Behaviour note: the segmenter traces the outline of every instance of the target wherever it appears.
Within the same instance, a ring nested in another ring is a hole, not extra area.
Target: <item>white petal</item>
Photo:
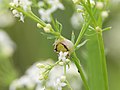
[[[62,88],[63,87],[67,85],[66,83],[61,83]]]

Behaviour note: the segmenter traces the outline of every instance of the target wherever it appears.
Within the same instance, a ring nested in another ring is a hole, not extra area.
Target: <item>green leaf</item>
[[[48,36],[47,39],[55,39],[57,37],[53,36]]]
[[[84,41],[76,47],[76,51],[77,50],[83,46],[89,41],[87,40]]]
[[[57,37],[55,35],[48,33],[40,32],[41,34],[47,37],[47,39],[55,39]]]
[[[108,27],[106,28],[105,28],[101,31],[106,31],[111,30],[112,27]]]
[[[56,28],[61,34],[62,29],[62,25],[57,19],[56,21],[56,27],[58,28]]]
[[[71,40],[74,44],[75,42],[75,35],[73,30],[71,36]]]
[[[102,38],[102,35],[99,33],[97,33],[91,36],[87,36],[87,40],[88,38],[89,40],[87,44],[87,52],[88,50],[87,54],[88,54],[87,62],[88,78],[90,90],[108,90],[108,86],[107,83],[108,85],[107,78],[106,66],[105,55],[104,50],[104,46]],[[88,33],[90,34],[95,33],[93,32],[95,31],[91,31],[91,32]]]

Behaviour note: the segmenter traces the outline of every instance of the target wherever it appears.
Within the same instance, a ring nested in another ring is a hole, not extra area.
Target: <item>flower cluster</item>
[[[71,23],[74,29],[79,29],[82,25],[85,20],[85,18],[86,14],[84,9],[80,1],[81,0],[72,0],[75,5],[75,7],[77,10],[77,12],[74,12],[71,18]],[[93,8],[95,5],[95,1],[94,0],[90,0],[90,3]],[[87,1],[88,0],[85,0],[85,4]]]
[[[75,3],[75,8],[77,9],[77,13],[75,12],[71,18],[71,23],[73,27],[73,28],[78,29],[76,28],[80,28],[80,25],[83,24],[83,23],[89,21],[85,19],[89,16],[88,15],[85,11],[85,9],[82,3],[86,4],[87,3],[89,2],[86,0],[85,1],[73,0],[74,5]],[[108,12],[109,11],[105,10],[105,4],[107,4],[101,1],[90,0],[90,4],[91,8],[95,8],[99,10],[100,10],[100,12],[102,19],[103,20],[109,16]]]
[[[27,0],[13,0],[10,4],[10,6],[16,8],[20,8],[24,10],[25,11],[30,11],[31,9],[31,7],[30,7],[32,3],[31,1]],[[20,21],[24,22],[24,18],[23,13],[18,11],[18,10],[11,8],[12,12],[15,18],[16,17],[20,18]]]
[[[52,60],[48,59],[49,60],[43,60],[45,61],[38,62],[32,65],[26,72],[25,75],[24,75],[18,79],[14,80],[10,86],[9,90],[17,90],[19,87],[19,89],[23,89],[25,88],[27,90],[33,89],[34,90],[62,90],[62,88],[67,86],[66,78],[68,81],[69,81],[71,86],[72,86],[73,90],[80,90],[82,86],[81,82],[82,82],[77,71],[77,69],[76,67],[72,62],[70,66],[71,66],[68,70],[67,68],[67,79],[66,76],[64,76],[63,69],[64,68],[58,65],[54,66],[56,67],[54,68],[49,72],[49,76],[48,79],[47,79],[44,81],[39,80],[39,76],[40,72],[44,72],[43,71],[42,69],[44,68],[45,70],[46,66],[47,66],[54,63]],[[37,63],[37,65],[39,68],[36,67],[36,65]],[[68,88],[67,90],[69,90]]]
[[[51,14],[57,10],[58,9],[64,10],[64,7],[62,3],[58,0],[46,0],[46,2],[42,1],[39,1],[38,5],[40,8],[38,11],[40,15],[42,20],[44,21],[51,22]],[[48,6],[50,7],[46,7],[46,5]]]
[[[26,72],[25,75],[24,75],[18,79],[14,80],[11,84],[9,88],[9,90],[17,90],[18,88],[22,88],[27,87],[25,88],[29,90],[32,89],[35,87],[36,84],[36,89],[34,90],[43,90],[41,89],[45,87],[42,87],[41,82],[39,79],[39,74],[40,70],[36,67],[36,62],[34,65],[33,63],[33,67],[32,65]]]

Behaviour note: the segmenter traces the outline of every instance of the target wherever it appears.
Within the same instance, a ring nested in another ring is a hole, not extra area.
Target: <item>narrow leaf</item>
[[[87,36],[87,40],[88,38],[89,40],[87,44],[87,49],[88,53],[87,53],[88,55],[87,62],[88,78],[90,90],[108,90],[107,85],[106,72],[105,74],[106,70],[105,72],[106,69],[105,56],[103,47],[100,46],[104,46],[103,43],[101,44],[100,42],[103,42],[102,39],[101,39],[103,37],[101,36],[96,35],[99,33],[96,34],[91,36]],[[94,33],[94,31],[93,31],[91,32],[87,33],[90,34]],[[101,37],[100,39],[99,37],[100,37]]]
[[[88,42],[88,39],[84,41],[76,47],[76,51],[77,50],[83,46]]]
[[[75,35],[73,30],[71,36],[71,40],[74,44],[75,42]]]

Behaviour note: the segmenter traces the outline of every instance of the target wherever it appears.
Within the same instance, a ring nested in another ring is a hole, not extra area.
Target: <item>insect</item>
[[[64,52],[68,52],[69,54],[73,52],[74,48],[74,47],[73,43],[69,40],[64,38],[59,38],[61,39],[57,39],[54,44],[54,51],[57,53],[61,52],[60,51]]]

